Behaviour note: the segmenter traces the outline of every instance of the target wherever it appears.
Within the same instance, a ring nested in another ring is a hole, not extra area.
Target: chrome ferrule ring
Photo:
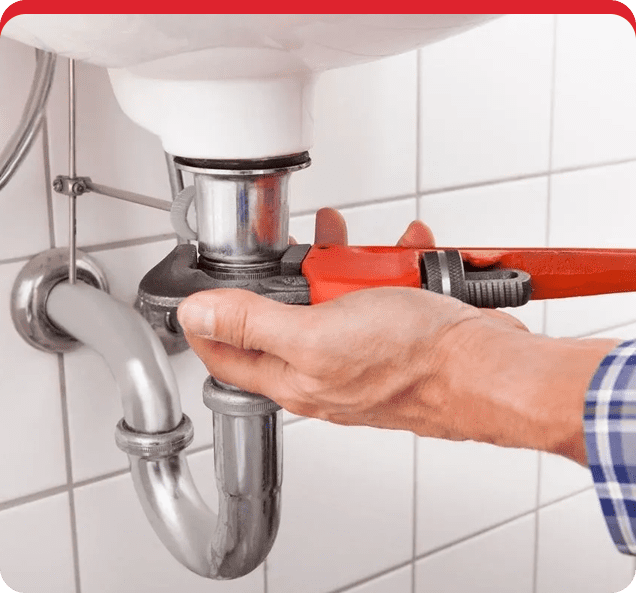
[[[188,416],[184,414],[181,421],[173,430],[167,432],[152,434],[136,432],[128,426],[123,417],[116,426],[115,436],[116,444],[120,449],[129,455],[146,459],[161,459],[178,454],[190,445],[194,436],[193,424]]]

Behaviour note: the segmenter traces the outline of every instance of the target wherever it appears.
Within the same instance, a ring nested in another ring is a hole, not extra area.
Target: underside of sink
[[[14,39],[63,56],[108,68],[115,95],[125,113],[138,124],[159,136],[167,153],[197,159],[261,159],[304,152],[311,147],[313,135],[313,86],[317,75],[324,70],[358,64],[406,52],[468,30],[494,18],[499,15],[440,15],[436,14],[394,15],[286,15],[282,14],[236,15],[217,14],[173,15],[29,15],[16,16],[6,24],[2,33]]]
[[[110,68],[125,67],[181,53],[214,48],[257,48],[272,49],[290,53],[308,68],[314,71],[359,63],[407,51],[467,30],[491,19],[497,15],[442,15],[438,14],[392,15],[319,15],[249,14],[137,15],[113,15],[93,14],[83,15],[30,14],[16,16],[8,22],[3,31],[8,37],[67,57]]]

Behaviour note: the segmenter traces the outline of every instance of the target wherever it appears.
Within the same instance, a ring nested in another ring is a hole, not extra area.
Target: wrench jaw
[[[307,281],[301,274],[301,263],[312,246],[300,245],[291,246],[286,250],[277,266],[279,274],[260,278],[237,274],[217,273],[212,272],[198,261],[195,245],[182,244],[178,246],[144,276],[139,286],[136,307],[151,325],[160,338],[169,355],[185,351],[188,346],[176,316],[178,305],[187,297],[197,292],[221,288],[238,288],[251,291],[277,301],[289,304],[309,305],[309,286]]]

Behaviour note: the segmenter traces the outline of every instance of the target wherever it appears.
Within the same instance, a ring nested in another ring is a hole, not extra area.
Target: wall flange
[[[69,352],[78,348],[82,344],[52,323],[46,312],[46,306],[49,294],[56,285],[69,279],[69,253],[67,248],[56,248],[38,254],[27,263],[17,276],[11,293],[11,316],[17,332],[31,345],[40,350],[53,353]],[[109,289],[106,277],[96,261],[81,251],[77,251],[77,279],[108,293]]]

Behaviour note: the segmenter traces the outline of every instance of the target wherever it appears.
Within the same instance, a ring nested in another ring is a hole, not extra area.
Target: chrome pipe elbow
[[[184,451],[193,438],[190,420],[182,414],[176,383],[166,354],[150,326],[137,312],[91,286],[79,283],[74,285],[60,284],[52,289],[47,300],[47,314],[53,323],[102,355],[120,386],[124,407],[124,417],[117,427],[116,438],[118,446],[128,454],[133,482],[145,514],[158,536],[173,556],[192,571],[204,577],[223,580],[241,577],[255,569],[265,558],[273,545],[279,525],[282,472],[282,425],[279,405],[261,396],[242,392],[209,379],[204,386],[204,402],[213,411],[216,479],[219,496],[219,514],[213,513],[200,496],[192,478]]]
[[[167,356],[159,340],[145,320],[135,311],[104,292],[80,282],[74,285],[60,283],[51,290],[46,303],[46,312],[51,321],[103,357],[115,379],[121,394],[125,420],[128,426],[141,433],[158,433],[171,431],[177,427],[183,418],[176,380]]]

